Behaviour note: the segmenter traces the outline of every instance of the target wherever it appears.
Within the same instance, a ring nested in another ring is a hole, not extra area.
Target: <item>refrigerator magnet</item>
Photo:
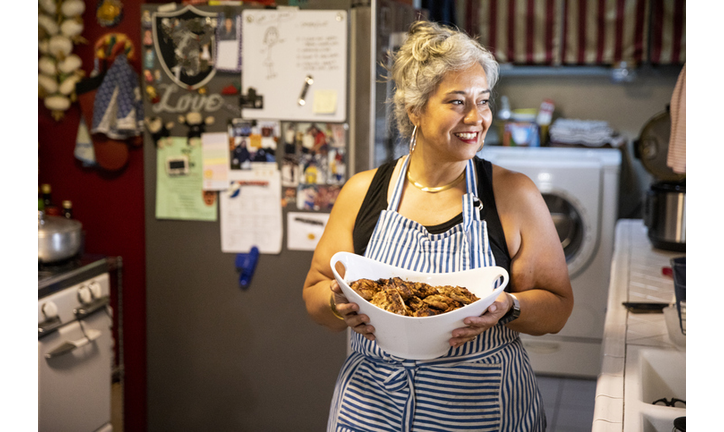
[[[148,47],[145,51],[144,58],[144,68],[149,69],[153,69],[155,65],[155,54],[153,49],[149,48]]]

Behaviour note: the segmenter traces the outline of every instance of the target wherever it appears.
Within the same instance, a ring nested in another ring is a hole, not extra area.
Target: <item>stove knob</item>
[[[91,291],[88,286],[82,285],[78,290],[78,300],[83,304],[87,304],[91,302],[92,300],[92,295]]]
[[[100,283],[97,281],[93,281],[89,283],[89,288],[93,298],[97,299],[101,298],[102,294],[102,289]]]
[[[41,306],[41,310],[46,319],[50,319],[58,316],[58,310],[56,305],[52,302],[48,302],[46,303],[45,303]]]

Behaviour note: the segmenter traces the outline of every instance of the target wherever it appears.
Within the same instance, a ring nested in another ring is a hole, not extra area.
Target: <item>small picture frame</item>
[[[226,15],[220,12],[218,20],[218,25],[216,33],[216,48],[217,56],[215,66],[218,71],[225,72],[241,72],[242,68],[241,43],[241,14]]]

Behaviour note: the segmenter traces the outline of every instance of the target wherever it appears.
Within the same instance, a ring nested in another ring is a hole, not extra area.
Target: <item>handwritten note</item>
[[[226,253],[242,253],[249,252],[252,246],[257,246],[260,253],[277,254],[281,252],[283,228],[281,202],[281,179],[279,170],[250,170],[236,173],[236,179],[230,186],[229,190],[219,192],[220,208],[221,250]]]
[[[242,93],[247,95],[252,88],[257,97],[264,98],[260,106],[242,108],[242,117],[250,119],[280,119],[298,121],[313,121],[342,122],[346,120],[347,59],[348,29],[347,11],[342,10],[262,10],[246,9],[242,13],[242,50],[244,54],[242,69]],[[309,82],[308,77],[313,77],[313,82]]]
[[[310,72],[339,70],[340,66],[339,39],[338,35],[325,35],[300,36],[298,39],[297,66]],[[326,22],[318,23],[302,23],[302,26],[317,27],[326,27]]]

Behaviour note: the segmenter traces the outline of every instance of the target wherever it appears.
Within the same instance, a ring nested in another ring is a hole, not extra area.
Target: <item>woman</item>
[[[328,431],[488,430],[503,431],[545,431],[545,416],[536,380],[518,333],[551,334],[561,330],[572,310],[573,298],[564,255],[548,209],[535,185],[526,177],[475,157],[493,120],[488,98],[497,78],[498,66],[490,53],[464,34],[425,21],[412,24],[407,40],[395,57],[392,75],[397,87],[393,102],[400,134],[410,137],[410,155],[352,177],[341,190],[316,250],[302,293],[309,313],[315,321],[337,332],[352,327],[352,350],[339,375],[330,412]],[[339,251],[350,251],[391,264],[419,271],[441,272],[495,265],[508,269],[511,283],[482,316],[465,318],[465,327],[452,331],[448,354],[430,361],[405,360],[385,353],[375,343],[373,322],[344,297],[329,267],[330,256]],[[438,263],[444,260],[450,267],[443,269]]]

